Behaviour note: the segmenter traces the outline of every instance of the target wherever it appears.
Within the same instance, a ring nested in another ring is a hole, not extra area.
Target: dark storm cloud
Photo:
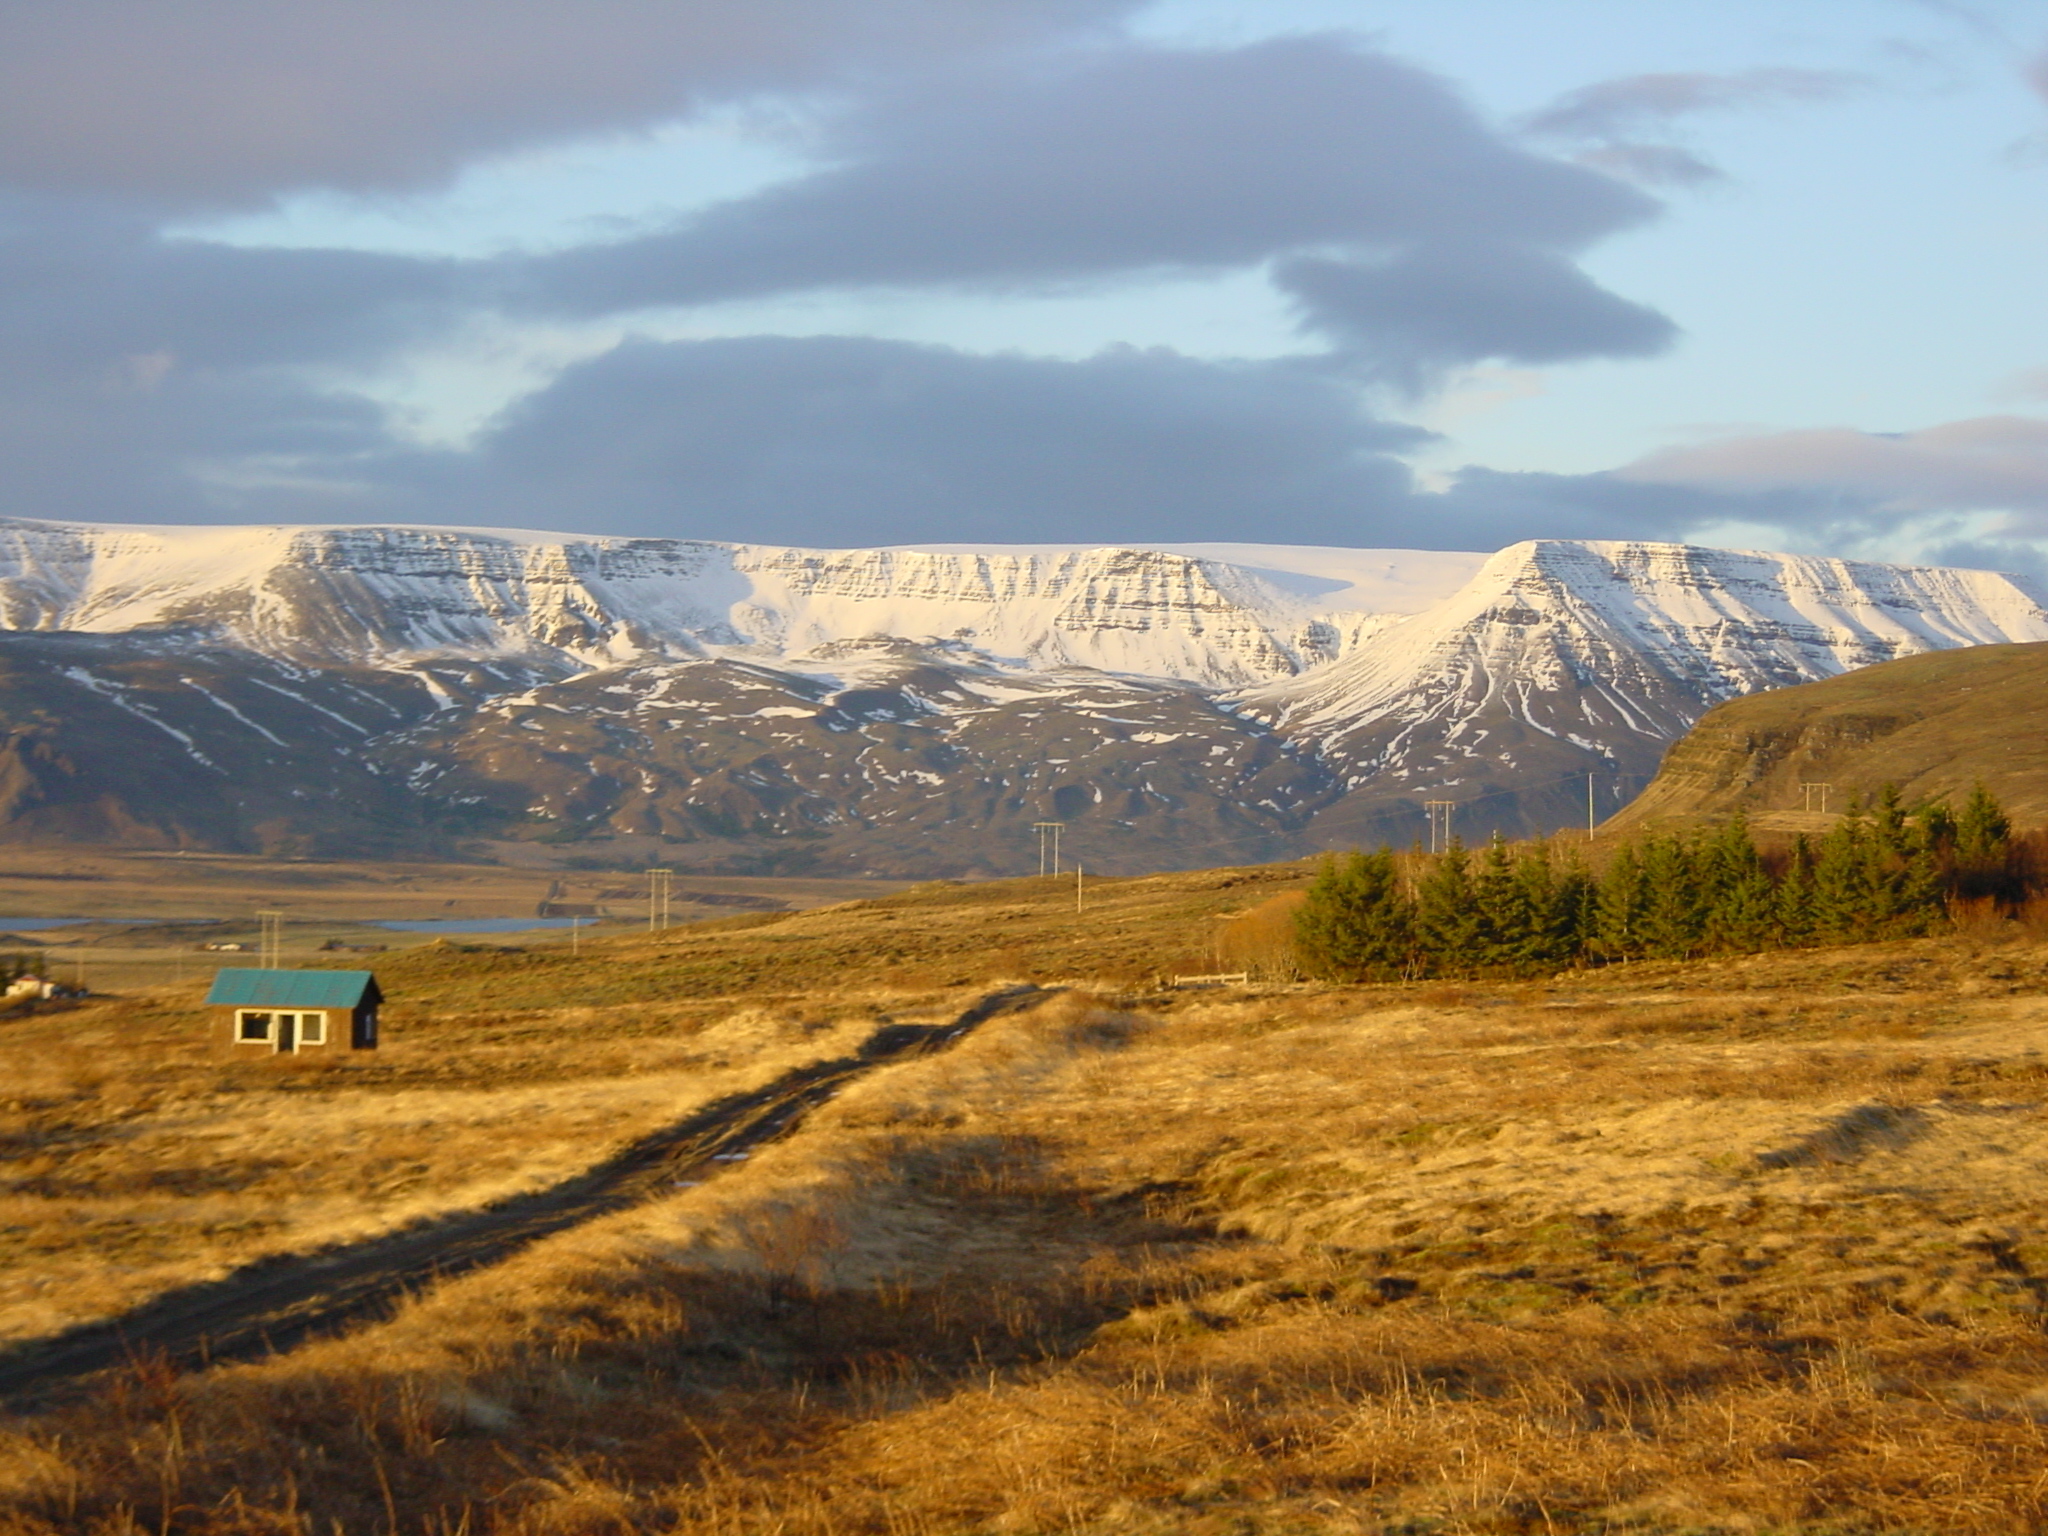
[[[1610,178],[1508,146],[1433,75],[1324,37],[1209,52],[1124,47],[1019,73],[952,75],[944,86],[869,103],[837,122],[818,148],[836,167],[705,212],[670,232],[537,262],[524,274],[536,305],[585,313],[849,287],[1034,286],[1156,271],[1244,268],[1293,253],[1349,251],[1390,263],[1359,282],[1425,286],[1407,274],[1422,260],[1439,266],[1428,317],[1388,330],[1381,353],[1415,341],[1418,364],[1492,356],[1638,355],[1663,322],[1600,291],[1568,265],[1571,253],[1654,215],[1659,205]],[[1350,342],[1365,317],[1309,304],[1311,320],[1330,314]],[[1445,312],[1464,302],[1475,316],[1462,326]]]
[[[441,181],[474,158],[585,133],[635,128],[683,114],[708,98],[846,84],[866,70],[1069,31],[1129,11],[1132,0],[698,0],[331,0],[319,5],[299,0],[0,0],[0,181],[30,189],[113,193],[173,206],[242,204],[280,191],[315,186],[356,191],[415,188]]]
[[[1492,355],[1533,362],[1654,351],[1670,323],[1588,281],[1572,258],[1601,237],[1655,215],[1658,204],[1612,179],[1508,145],[1436,78],[1328,38],[1207,53],[1122,44],[1062,55],[1024,51],[868,77],[814,146],[834,167],[706,214],[664,235],[545,259],[433,260],[342,251],[247,249],[163,237],[140,201],[19,191],[0,210],[0,512],[117,521],[403,518],[845,544],[935,539],[1232,540],[1483,546],[1562,527],[1415,491],[1397,453],[1421,435],[1361,409],[1360,377],[1417,386],[1442,368]],[[833,288],[973,285],[996,290],[1269,266],[1332,353],[1244,364],[1125,349],[1074,362],[835,338],[632,344],[563,374],[462,450],[420,450],[345,382],[442,344],[467,326]],[[137,153],[129,184],[154,196],[229,197],[309,178],[356,186],[429,175],[468,151],[428,106],[442,27],[463,8],[428,5],[409,34],[430,56],[390,80],[392,120],[351,149],[349,123],[297,100],[277,143],[244,143],[211,117],[168,125],[160,146],[132,119],[107,131]],[[610,39],[680,13],[732,46],[702,49],[665,101],[796,67],[741,48],[755,12],[721,5],[599,6],[590,25]],[[5,134],[11,103],[0,97],[0,174],[103,181],[122,167],[80,134],[25,148]],[[236,72],[317,35],[303,15],[184,7],[199,38],[239,15],[253,28],[248,49],[207,77],[234,97]],[[569,85],[476,132],[517,136],[593,111],[577,82],[604,61],[575,45],[560,62]],[[529,80],[504,49],[544,53],[547,13],[510,4],[476,78]],[[1013,1],[977,15],[1066,24],[1115,11],[1112,0]],[[862,36],[933,35],[906,1],[867,8]],[[799,13],[855,25],[825,0],[777,0],[778,36]],[[365,39],[397,36],[399,11],[354,7]],[[607,122],[643,111],[635,55]],[[345,46],[323,79],[344,95],[359,63]],[[29,54],[57,60],[62,30],[30,30]],[[447,123],[471,122],[457,69]],[[818,58],[856,56],[827,26]],[[160,35],[136,8],[136,48]]]
[[[123,522],[342,521],[392,518],[421,504],[393,491],[401,466],[409,479],[424,480],[426,471],[391,437],[384,412],[371,402],[311,388],[287,376],[256,372],[155,375],[153,359],[142,359],[128,375],[33,384],[11,374],[0,381],[0,515]]]
[[[466,278],[456,264],[350,252],[247,250],[163,238],[144,221],[94,205],[18,198],[0,203],[0,514],[151,521],[246,517],[339,516],[383,502],[376,482],[406,451],[390,437],[384,411],[315,377],[341,366],[378,364],[394,349],[443,334],[462,312]]]
[[[1362,414],[1351,389],[1291,363],[1216,364],[1158,350],[1121,349],[1082,361],[979,355],[870,338],[769,338],[630,344],[566,372],[552,386],[518,406],[477,449],[476,516],[543,524],[591,507],[614,530],[810,544],[928,540],[1189,540],[1259,536],[1308,542],[1361,543],[1409,504],[1409,471],[1388,453],[1424,435]]]
[[[1281,263],[1274,281],[1295,298],[1307,326],[1332,338],[1367,370],[1417,392],[1443,370],[1483,358],[1498,357],[1526,363],[1552,363],[1591,355],[1648,357],[1668,347],[1677,331],[1666,317],[1602,290],[1565,258],[1544,250],[1472,244],[1412,248],[1397,259],[1374,266],[1305,257]]]
[[[1635,481],[1610,472],[1572,475],[1540,472],[1505,472],[1470,466],[1459,473],[1439,500],[1459,527],[1493,534],[1500,544],[1533,537],[1604,539],[1682,539],[1689,530],[1725,521],[1805,523],[1817,512],[1819,497],[1796,491],[1720,491],[1699,487]]]
[[[63,374],[104,369],[138,354],[167,354],[177,367],[218,369],[365,361],[441,328],[477,291],[477,276],[454,262],[346,251],[249,249],[163,237],[144,220],[91,206],[17,200],[0,204],[0,364],[29,365]]]
[[[474,453],[468,520],[815,545],[918,542],[1168,542],[1206,540],[1490,550],[1529,537],[1667,538],[1763,499],[1592,476],[1464,474],[1446,494],[1419,493],[1398,453],[1426,434],[1361,413],[1354,390],[1325,370],[1290,362],[1216,364],[1161,350],[1119,350],[1081,361],[982,355],[862,338],[757,339],[629,344],[570,371],[511,413]]]

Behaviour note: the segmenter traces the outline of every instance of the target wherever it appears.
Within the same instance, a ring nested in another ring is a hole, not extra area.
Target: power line
[[[1043,821],[1031,824],[1038,835],[1039,851],[1039,873],[1041,877],[1049,874],[1057,876],[1060,872],[1060,846],[1063,823],[1055,821]],[[1048,866],[1048,850],[1051,860]]]
[[[1578,769],[1529,785],[1481,792],[1451,803],[1462,809],[1503,797],[1531,794],[1575,784],[1583,776]],[[1221,838],[1189,839],[1175,837],[1176,848],[1193,851],[1240,846],[1250,843],[1266,843],[1301,835],[1297,832],[1277,829]],[[1630,772],[1616,772],[1602,776],[1611,780],[1617,793],[1628,781],[1647,782],[1653,775]],[[1033,823],[1033,827],[1063,826],[1063,823]],[[1042,858],[1040,874],[1052,872]]]
[[[1452,820],[1459,802],[1439,799],[1425,801],[1424,806],[1429,822],[1430,853],[1437,854],[1444,851],[1450,843]]]
[[[281,969],[282,924],[285,914],[279,910],[263,910],[256,913],[260,926],[260,936],[259,949],[262,969]]]

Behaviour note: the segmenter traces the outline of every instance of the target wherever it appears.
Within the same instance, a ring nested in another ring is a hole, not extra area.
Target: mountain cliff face
[[[818,550],[433,528],[119,528],[0,522],[0,727],[13,733],[0,769],[0,840],[152,841],[167,846],[450,846],[480,837],[540,839],[566,850],[756,869],[830,868],[938,874],[1034,868],[1031,823],[1059,819],[1103,871],[1292,854],[1316,846],[1419,835],[1425,799],[1456,801],[1454,828],[1473,839],[1583,820],[1588,784],[1609,811],[1647,780],[1669,743],[1720,701],[1927,651],[2048,637],[2040,595],[2011,576],[1651,544],[1544,541],[1480,555],[1291,548]]]

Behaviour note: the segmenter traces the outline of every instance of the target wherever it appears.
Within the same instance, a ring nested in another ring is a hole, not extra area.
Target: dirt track
[[[764,1088],[724,1099],[630,1146],[601,1165],[550,1189],[359,1243],[307,1255],[264,1261],[222,1279],[172,1291],[114,1320],[79,1328],[0,1354],[0,1402],[19,1411],[60,1396],[94,1374],[140,1359],[185,1368],[277,1351],[388,1313],[402,1296],[441,1279],[495,1263],[541,1238],[643,1201],[687,1177],[709,1177],[731,1165],[718,1158],[779,1138],[850,1080],[891,1061],[939,1050],[963,1032],[1044,994],[1029,985],[987,994],[947,1025],[884,1025],[854,1055],[796,1069]]]

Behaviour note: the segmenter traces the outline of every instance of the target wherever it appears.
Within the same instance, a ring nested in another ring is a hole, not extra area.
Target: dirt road
[[[604,1163],[553,1188],[348,1246],[261,1262],[218,1281],[176,1289],[114,1320],[76,1329],[0,1354],[0,1402],[19,1411],[62,1397],[96,1373],[142,1359],[185,1368],[288,1349],[309,1338],[387,1315],[402,1296],[442,1279],[495,1263],[543,1237],[651,1198],[686,1178],[706,1178],[735,1166],[729,1156],[784,1135],[849,1081],[888,1062],[941,1049],[966,1031],[1045,995],[1026,985],[988,994],[946,1025],[884,1025],[854,1055],[795,1069],[763,1089],[729,1097],[635,1143]]]

